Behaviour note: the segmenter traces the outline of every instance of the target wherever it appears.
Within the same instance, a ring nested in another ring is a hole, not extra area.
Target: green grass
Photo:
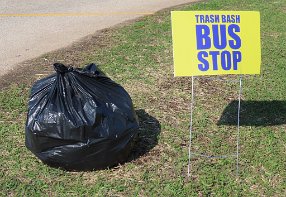
[[[115,168],[91,172],[68,172],[48,167],[35,158],[24,146],[24,128],[30,83],[20,85],[14,84],[0,93],[0,191],[1,196],[153,196],[286,196],[286,112],[286,4],[286,0],[214,0],[194,4],[179,8],[185,10],[259,10],[261,14],[262,70],[261,76],[246,76],[243,80],[243,96],[241,136],[240,177],[235,179],[235,159],[206,159],[195,157],[192,161],[192,177],[187,179],[189,126],[190,88],[191,82],[189,78],[172,78],[172,49],[170,11],[164,11],[144,18],[129,25],[109,31],[103,39],[107,44],[94,47],[92,51],[83,51],[78,64],[96,62],[107,75],[125,87],[130,94],[141,119],[141,139],[134,154],[140,157]],[[196,81],[196,107],[194,113],[194,130],[193,151],[212,155],[231,154],[235,152],[236,128],[233,123],[216,125],[222,113],[235,113],[235,108],[229,104],[237,100],[238,84],[215,81],[207,81],[202,78]],[[246,111],[255,105],[252,111]],[[267,120],[270,124],[262,124]]]

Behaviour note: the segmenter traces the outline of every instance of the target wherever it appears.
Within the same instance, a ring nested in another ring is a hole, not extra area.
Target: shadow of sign
[[[273,101],[241,101],[240,121],[240,125],[251,126],[266,126],[286,124],[286,101],[279,101],[275,100]],[[218,125],[237,125],[237,115],[238,101],[233,101],[226,107],[217,124]]]
[[[138,137],[135,142],[131,153],[128,159],[128,161],[134,160],[147,153],[158,144],[158,135],[160,134],[161,130],[161,126],[158,120],[155,118],[149,115],[145,110],[141,109],[135,111],[138,117],[139,121],[139,130]]]

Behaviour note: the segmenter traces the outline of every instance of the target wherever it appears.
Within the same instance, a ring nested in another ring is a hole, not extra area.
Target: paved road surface
[[[164,8],[194,1],[195,0],[104,0],[0,0],[0,75],[5,74],[9,70],[15,67],[16,64],[29,59],[34,58],[44,53],[64,47],[85,36],[95,32],[98,30],[110,27],[121,22],[141,16],[152,13]]]

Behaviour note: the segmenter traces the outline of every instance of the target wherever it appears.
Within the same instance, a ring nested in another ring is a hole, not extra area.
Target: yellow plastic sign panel
[[[260,34],[260,13],[252,11],[171,11],[172,21],[173,50],[174,58],[174,76],[189,76],[212,75],[235,74],[260,74],[261,57]]]

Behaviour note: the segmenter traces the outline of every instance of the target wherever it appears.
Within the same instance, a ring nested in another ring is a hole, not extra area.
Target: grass
[[[286,0],[212,0],[188,5],[175,9],[192,10],[257,10],[261,11],[262,74],[258,76],[246,76],[243,80],[243,90],[240,169],[240,177],[236,180],[235,171],[235,159],[207,159],[196,157],[192,158],[192,177],[186,177],[188,156],[190,87],[191,83],[190,78],[172,78],[172,49],[170,15],[170,10],[163,11],[151,16],[145,17],[131,24],[102,32],[99,37],[92,38],[87,50],[65,50],[43,56],[38,60],[47,59],[51,62],[57,59],[73,59],[75,64],[80,65],[95,61],[107,75],[124,86],[131,96],[140,119],[140,138],[128,162],[112,169],[90,172],[68,172],[46,166],[39,161],[24,147],[24,126],[30,87],[36,76],[29,76],[27,80],[15,82],[0,92],[0,166],[0,196],[163,196],[285,196],[286,192],[286,132],[286,103]],[[209,81],[201,78],[195,80],[196,106],[194,113],[194,128],[193,151],[210,155],[233,154],[235,150],[235,125],[231,119],[221,119],[222,114],[234,117],[238,86],[237,84],[217,81]],[[248,111],[251,107],[255,110]]]

